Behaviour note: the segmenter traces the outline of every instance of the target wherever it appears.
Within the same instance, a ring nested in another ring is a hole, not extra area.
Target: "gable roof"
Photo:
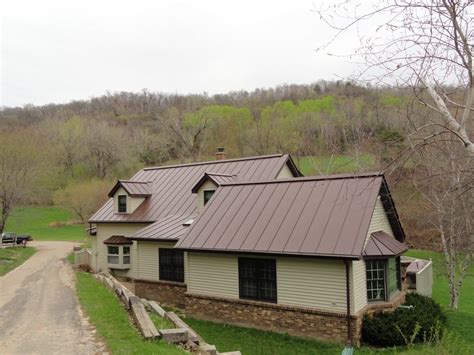
[[[184,238],[179,241],[176,247],[186,250],[261,253],[356,258],[361,258],[377,198],[383,186],[389,191],[382,173],[370,173],[355,175],[337,175],[254,182],[240,182],[224,184],[219,187],[206,208],[194,223]],[[394,233],[400,238],[405,238],[398,220],[390,222],[399,225],[401,229],[394,229]]]
[[[196,197],[191,193],[192,188],[205,172],[211,171],[217,174],[225,174],[236,175],[236,180],[242,181],[271,179],[275,179],[286,164],[297,177],[302,175],[296,168],[289,154],[275,154],[273,155],[194,163],[142,169],[132,177],[130,186],[125,183],[128,188],[136,182],[142,183],[146,181],[150,187],[151,195],[131,214],[116,214],[114,210],[113,199],[109,199],[89,220],[90,223],[107,222],[154,222],[171,215],[192,216],[196,210]],[[124,181],[120,181],[123,187]]]
[[[192,193],[197,193],[199,189],[206,181],[210,180],[215,183],[216,186],[220,186],[220,185],[234,181],[236,177],[236,175],[227,174],[223,174],[208,172],[206,172],[203,176],[192,189]]]
[[[138,181],[122,180],[118,180],[117,182],[110,192],[109,191],[108,197],[113,197],[117,190],[121,187],[132,197],[145,197],[151,195],[152,187],[152,181]]]
[[[397,256],[408,250],[408,247],[404,244],[398,241],[388,234],[382,231],[379,231],[372,233],[364,249],[363,256],[368,258],[372,258],[393,256]]]

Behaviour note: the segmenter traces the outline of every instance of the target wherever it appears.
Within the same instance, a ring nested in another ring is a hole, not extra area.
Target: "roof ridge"
[[[339,174],[319,176],[313,176],[299,177],[280,179],[267,180],[253,181],[243,180],[239,180],[232,182],[228,182],[220,184],[223,186],[242,185],[252,185],[263,184],[280,183],[314,181],[332,180],[345,179],[366,178],[375,177],[383,177],[385,173],[381,172],[366,172],[368,173],[348,174]]]
[[[236,174],[230,174],[210,172],[206,172],[203,174],[212,175],[220,176],[233,177],[238,175]]]
[[[153,167],[148,167],[141,169],[146,171],[153,170],[157,170],[170,168],[183,167],[201,165],[212,164],[216,164],[220,163],[240,161],[253,160],[282,157],[288,154],[278,153],[280,154],[276,154],[257,156],[245,157],[239,158],[220,160],[214,160],[198,162],[168,165]]]
[[[119,182],[132,183],[137,183],[144,184],[153,183],[153,181],[146,181],[132,180],[118,179]]]

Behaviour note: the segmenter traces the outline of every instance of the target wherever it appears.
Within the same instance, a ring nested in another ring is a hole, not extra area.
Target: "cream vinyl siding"
[[[138,241],[138,270],[136,278],[139,279],[153,281],[159,281],[159,248],[164,248],[169,249],[173,248],[176,243],[174,242],[148,242]],[[184,256],[185,284],[187,280],[187,254],[185,251]]]
[[[133,213],[140,205],[145,199],[146,198],[140,197],[130,197],[126,191],[121,187],[119,188],[118,188],[113,197],[114,201],[114,209],[115,213],[118,213],[118,196],[121,195],[126,195],[127,197],[127,212],[125,213]]]
[[[280,258],[277,258],[277,291],[278,303],[288,305],[320,309],[329,311],[342,312],[346,312],[346,284],[345,267],[342,260],[317,259],[303,258]]]
[[[311,259],[309,258],[263,257],[276,260],[277,272],[277,303],[281,304],[339,312],[346,312],[345,270],[344,263],[340,260]],[[238,256],[234,254],[212,254],[189,252],[188,257],[188,293],[205,295],[235,299],[239,298]],[[260,256],[250,256],[256,258],[263,258]]]
[[[375,207],[370,224],[367,237],[369,237],[371,233],[378,231],[383,231],[392,236],[394,236],[394,234],[391,227],[379,195]]]
[[[204,191],[207,190],[212,190],[216,191],[217,187],[211,180],[207,180],[199,189],[197,192],[197,212],[199,213],[203,211],[204,207]]]
[[[365,261],[361,260],[352,261],[351,274],[350,272],[351,302],[351,313],[356,313],[367,305],[366,275]]]
[[[91,238],[95,239],[92,244],[92,249],[94,257],[94,261],[92,267],[96,272],[109,270],[107,264],[107,246],[102,242],[106,239],[114,235],[128,236],[138,231],[149,224],[137,223],[97,223],[97,235]],[[130,269],[125,271],[127,276],[134,277],[137,269],[137,244],[135,241],[131,246],[131,260]]]
[[[235,299],[239,298],[238,262],[237,256],[226,254],[211,254],[188,252],[188,273],[187,292],[191,294],[198,294]]]
[[[292,173],[287,164],[285,164],[280,172],[277,177],[277,179],[281,179],[290,178],[294,177],[293,173]]]

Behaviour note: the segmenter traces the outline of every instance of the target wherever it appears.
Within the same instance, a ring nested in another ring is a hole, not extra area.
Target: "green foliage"
[[[383,312],[372,315],[365,315],[363,320],[362,335],[362,340],[366,343],[379,346],[393,346],[410,345],[417,343],[436,341],[442,336],[446,325],[446,317],[441,308],[433,299],[413,293],[409,293],[406,297],[405,306],[414,306],[411,309],[399,308],[392,312]]]
[[[20,247],[18,248],[10,248],[0,249],[0,277],[24,263],[28,259],[36,252],[36,249],[29,247],[24,248]]]
[[[14,232],[18,234],[29,234],[36,240],[80,241],[83,242],[86,237],[85,228],[84,224],[74,224],[70,222],[75,218],[72,212],[64,208],[48,206],[46,207],[31,206],[27,207],[21,207],[14,209],[11,216],[7,222],[6,231]]]
[[[382,96],[381,101],[382,105],[390,107],[396,106],[400,106],[402,103],[402,98],[397,96],[394,96],[388,95],[383,97]]]
[[[111,353],[132,354],[164,354],[169,355],[186,353],[176,346],[157,341],[145,341],[131,323],[128,315],[126,311],[114,294],[107,289],[89,274],[78,271],[76,286],[78,297],[82,307],[97,330],[97,334],[104,339],[108,349]]]

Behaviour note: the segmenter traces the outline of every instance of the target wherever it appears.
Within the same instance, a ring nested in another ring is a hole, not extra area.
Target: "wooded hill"
[[[3,108],[0,112],[0,150],[13,161],[27,161],[29,173],[24,175],[22,203],[50,204],[54,202],[67,205],[73,199],[87,199],[86,195],[92,196],[94,201],[83,201],[78,215],[85,219],[92,209],[103,201],[111,180],[130,177],[138,168],[174,162],[185,162],[212,159],[217,147],[225,147],[229,158],[280,152],[290,152],[306,175],[323,173],[371,170],[386,170],[393,185],[403,214],[414,231],[428,228],[417,217],[423,209],[409,202],[417,193],[409,186],[416,172],[415,163],[401,164],[396,160],[406,147],[405,140],[432,112],[419,104],[415,93],[409,89],[361,87],[348,82],[320,82],[308,85],[286,85],[268,89],[258,89],[252,92],[241,91],[218,95],[186,95],[155,93],[144,90],[139,93],[119,92],[86,100],[40,106],[27,105],[20,108]],[[8,170],[8,164],[4,161],[2,169]]]

